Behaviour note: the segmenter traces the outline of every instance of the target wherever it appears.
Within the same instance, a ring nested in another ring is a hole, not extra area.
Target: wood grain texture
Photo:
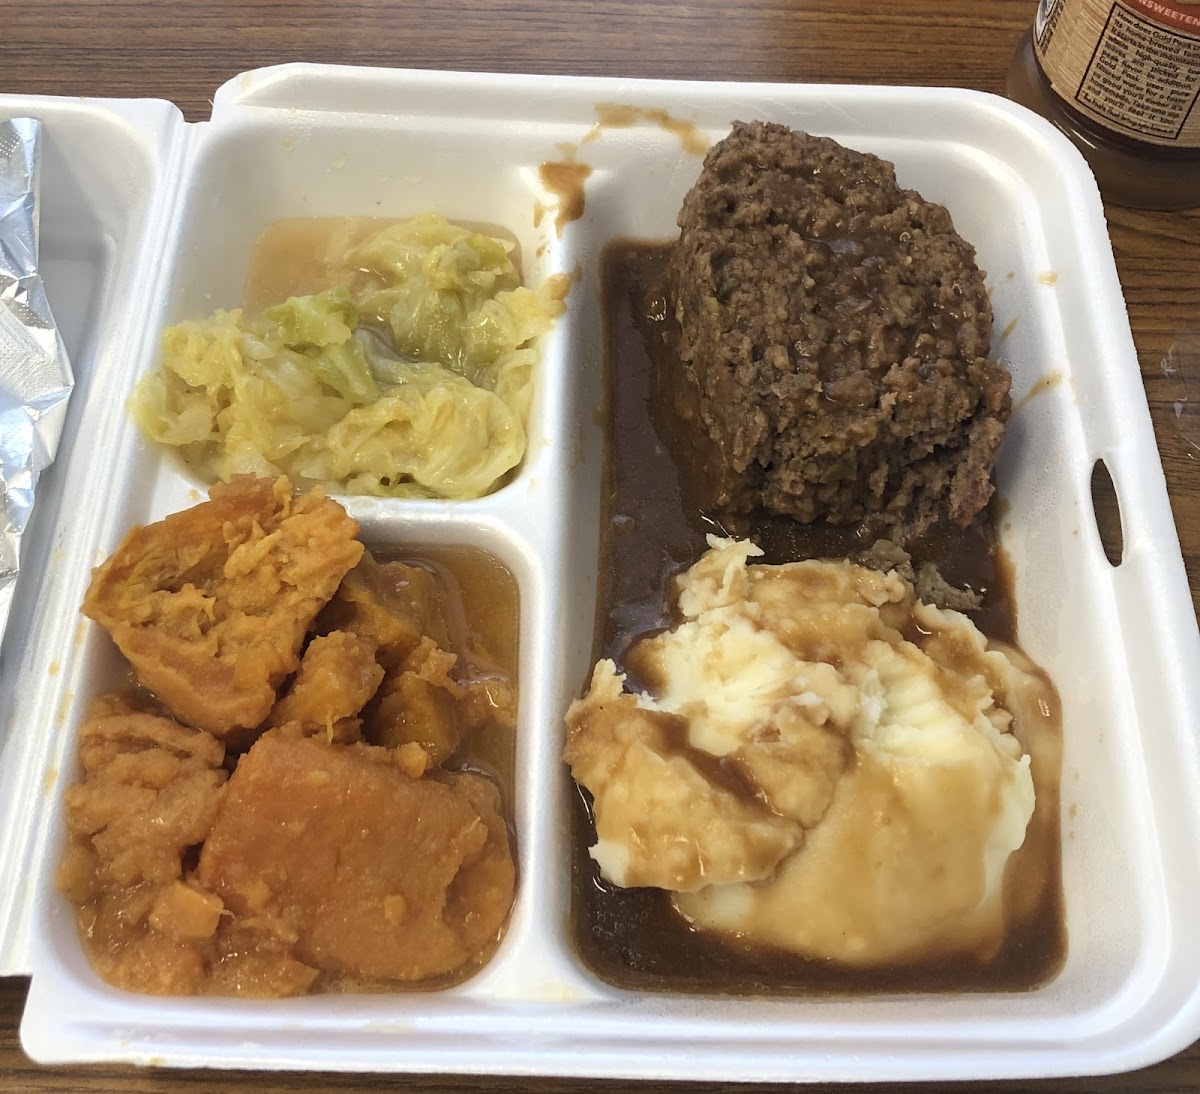
[[[901,4],[871,0],[358,0],[188,0],[170,5],[123,0],[0,0],[0,91],[61,95],[165,98],[177,103],[190,121],[206,118],[212,93],[224,80],[246,69],[294,60],[449,69],[708,79],[957,85],[999,93],[1015,42],[1033,17],[1034,0],[909,0]],[[1155,214],[1109,208],[1111,233],[1195,603],[1200,592],[1200,214]],[[23,1056],[16,1035],[27,982],[0,979],[0,1090],[140,1094],[187,1091],[226,1094],[250,1088],[265,1094],[305,1091],[473,1091],[518,1089],[550,1094],[619,1090],[626,1084],[557,1080],[517,1082],[456,1077],[424,1078],[143,1071],[119,1068],[38,1069]],[[971,1086],[977,1092],[1006,1090],[1132,1092],[1200,1091],[1200,1046],[1135,1075],[1110,1079]],[[730,1091],[736,1086],[702,1082],[688,1087],[647,1083],[648,1090]],[[1162,363],[1174,346],[1178,370],[1168,377]],[[965,1085],[938,1085],[929,1090],[966,1090]],[[885,1084],[867,1090],[913,1090]]]

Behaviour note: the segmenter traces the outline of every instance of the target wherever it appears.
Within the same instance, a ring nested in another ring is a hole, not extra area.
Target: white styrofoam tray
[[[1192,926],[1200,895],[1200,642],[1097,191],[1080,155],[1046,123],[1002,99],[962,90],[654,82],[289,66],[240,75],[217,91],[211,122],[186,125],[171,104],[0,96],[0,113],[39,115],[47,126],[42,265],[80,380],[65,440],[27,543],[23,581],[0,665],[0,973],[33,973],[22,1044],[39,1061],[121,1060],[176,1065],[731,1079],[937,1079],[1096,1073],[1137,1067],[1176,1052],[1200,1034],[1200,934]],[[1014,374],[1014,399],[1044,387],[1015,414],[996,475],[1008,509],[1000,532],[1014,565],[1021,646],[1053,676],[1063,699],[1062,860],[1068,939],[1067,963],[1053,981],[1031,992],[886,994],[831,998],[689,996],[619,990],[596,980],[568,942],[570,851],[566,772],[559,762],[562,714],[590,669],[599,530],[603,340],[597,257],[609,239],[667,237],[700,160],[655,125],[606,130],[577,150],[590,167],[584,215],[557,238],[537,169],[589,134],[602,102],[665,108],[716,141],[734,118],[778,120],[893,159],[901,182],[946,205],[990,276],[999,354]],[[135,433],[122,406],[136,378],[152,367],[162,326],[239,302],[251,242],[270,221],[290,215],[410,215],[426,210],[507,226],[520,240],[527,281],[578,269],[567,312],[545,343],[526,461],[512,485],[475,503],[349,499],[368,545],[471,544],[491,550],[511,567],[521,588],[520,688],[515,817],[521,881],[511,923],[499,952],[479,975],[450,990],[261,1001],[143,997],[109,988],[90,971],[52,877],[63,839],[60,790],[75,777],[73,735],[87,700],[111,684],[118,665],[108,638],[77,615],[90,572],[130,527],[196,502],[203,487]],[[1121,502],[1125,555],[1117,568],[1104,558],[1091,509],[1090,476],[1097,459],[1107,464]]]

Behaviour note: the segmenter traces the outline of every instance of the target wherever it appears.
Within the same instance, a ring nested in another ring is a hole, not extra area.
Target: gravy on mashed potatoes
[[[1056,700],[1051,686],[1017,649],[987,640],[965,616],[920,602],[905,579],[845,562],[806,561],[777,566],[746,564],[760,552],[752,543],[709,538],[710,550],[679,579],[679,624],[635,644],[623,660],[646,690],[628,693],[611,660],[598,662],[587,694],[569,709],[566,758],[576,779],[592,793],[597,842],[590,852],[605,879],[619,886],[652,886],[669,891],[676,910],[695,926],[810,957],[855,966],[905,963],[962,954],[987,961],[999,949],[1009,923],[1037,899],[1026,885],[1017,896],[1004,885],[1010,861],[1036,813],[1034,783],[1058,778]]]

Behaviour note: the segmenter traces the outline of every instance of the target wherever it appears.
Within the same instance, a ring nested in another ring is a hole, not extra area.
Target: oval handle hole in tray
[[[1123,556],[1123,535],[1120,505],[1114,484],[1104,459],[1097,459],[1093,466],[1091,477],[1091,497],[1095,522],[1106,558],[1113,567],[1120,566]]]

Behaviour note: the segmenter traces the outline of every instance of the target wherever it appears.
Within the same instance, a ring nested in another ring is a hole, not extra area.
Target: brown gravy
[[[673,116],[666,109],[615,103],[597,103],[595,107],[598,121],[580,143],[585,144],[597,139],[605,129],[629,128],[643,122],[655,125],[678,138],[684,151],[691,155],[702,156],[707,152],[709,145],[704,135],[693,122]]]
[[[727,528],[702,510],[705,468],[710,456],[681,425],[690,414],[689,392],[666,389],[662,364],[671,352],[672,330],[662,283],[670,244],[616,241],[602,255],[602,278],[608,376],[608,458],[604,496],[606,519],[601,557],[595,657],[612,657],[622,669],[631,644],[672,622],[665,598],[669,579],[701,556],[707,533],[749,535],[765,550],[764,562],[777,563],[812,557],[851,557],[869,547],[845,529],[803,526],[789,520],[757,515],[738,528]],[[580,956],[597,975],[618,986],[704,992],[842,993],[893,990],[1022,990],[1046,981],[1062,965],[1066,944],[1059,867],[1057,802],[1043,802],[1043,852],[1034,872],[1047,871],[1051,879],[1037,908],[1011,931],[1002,951],[984,967],[959,960],[870,970],[854,970],[694,931],[674,910],[666,893],[655,889],[621,889],[602,880],[587,852],[594,833],[586,794],[573,795],[572,931]],[[947,580],[983,592],[983,607],[971,617],[988,636],[1013,642],[1017,628],[1011,596],[1012,568],[994,540],[990,521],[975,528],[929,536],[913,548],[914,563],[935,562]]]
[[[559,161],[542,162],[539,167],[539,178],[543,187],[556,197],[555,227],[557,236],[561,238],[566,225],[582,217],[585,209],[585,183],[592,173],[591,166],[575,161],[572,157]],[[539,205],[535,213],[535,226],[540,223],[545,210]]]

